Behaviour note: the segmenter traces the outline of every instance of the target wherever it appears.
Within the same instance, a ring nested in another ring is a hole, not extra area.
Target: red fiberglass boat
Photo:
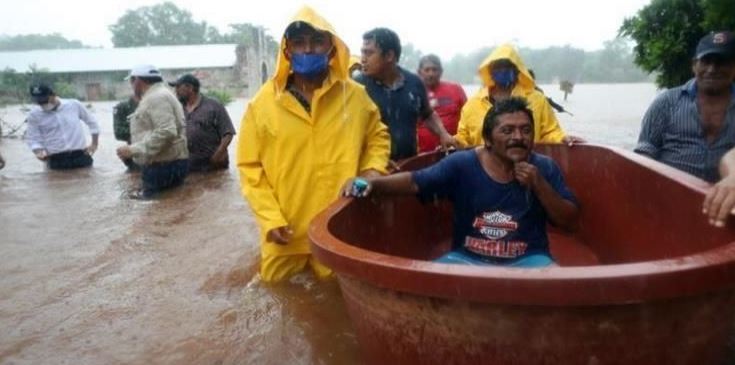
[[[550,156],[558,163],[581,205],[580,229],[572,236],[550,230],[551,253],[560,266],[534,269],[455,265],[430,262],[449,249],[451,233],[451,203],[421,204],[415,197],[393,197],[338,200],[315,219],[310,230],[314,256],[335,270],[366,362],[379,364],[724,364],[735,319],[735,228],[731,221],[725,229],[712,228],[700,211],[708,183],[651,160],[620,149],[585,144],[571,148],[561,145],[540,145],[536,150]],[[429,165],[441,157],[430,153],[405,162],[402,169],[410,170]]]

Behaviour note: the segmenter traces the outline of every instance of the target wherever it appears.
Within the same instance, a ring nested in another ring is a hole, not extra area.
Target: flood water
[[[185,185],[163,195],[159,200],[142,202],[128,199],[126,193],[138,186],[140,176],[128,173],[116,157],[111,117],[113,102],[99,102],[90,106],[103,128],[93,168],[68,172],[47,171],[18,138],[0,139],[0,150],[7,164],[0,172],[0,357],[1,364],[351,364],[360,361],[355,337],[335,281],[319,282],[306,273],[284,284],[271,287],[260,283],[256,274],[258,265],[257,226],[241,195],[238,176],[233,166],[236,140],[230,148],[231,169],[210,175],[190,174]],[[653,84],[625,84],[621,85],[578,85],[565,103],[557,85],[542,85],[548,94],[575,114],[559,116],[565,130],[593,142],[633,148],[643,112],[657,94]],[[24,117],[18,105],[0,110],[0,118],[12,126],[21,123]],[[246,101],[238,100],[227,107],[237,127]]]

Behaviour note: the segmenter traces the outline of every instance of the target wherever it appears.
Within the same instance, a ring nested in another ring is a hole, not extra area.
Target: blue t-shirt
[[[547,215],[535,194],[515,181],[507,183],[498,183],[485,172],[475,150],[471,149],[454,153],[432,166],[413,172],[412,177],[419,189],[419,196],[424,200],[440,197],[449,199],[453,204],[453,249],[489,262],[498,263],[512,261],[531,254],[549,254],[548,241],[546,230]],[[561,197],[576,203],[576,199],[566,185],[560,170],[556,163],[547,156],[532,153],[529,162],[535,166],[539,172]]]
[[[417,121],[428,118],[433,111],[429,103],[428,96],[424,84],[418,76],[399,67],[403,80],[395,85],[389,87],[372,78],[361,75],[354,80],[364,85],[367,92],[373,101],[379,108],[382,120],[388,127],[391,140],[391,160],[399,160],[417,155]]]

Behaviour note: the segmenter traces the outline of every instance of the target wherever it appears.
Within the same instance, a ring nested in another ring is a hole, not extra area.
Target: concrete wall
[[[272,76],[275,69],[275,65],[277,57],[277,50],[267,42],[265,34],[261,31],[254,32],[255,45],[251,46],[241,45],[237,47],[236,54],[237,55],[235,69],[239,79],[242,80],[242,92],[238,95],[246,97],[250,97],[254,95],[265,81]]]
[[[191,73],[201,80],[202,91],[215,90],[226,90],[234,96],[241,97],[252,97],[258,90],[265,80],[271,76],[274,69],[276,60],[275,51],[272,46],[269,47],[262,33],[256,33],[258,41],[255,46],[238,46],[236,50],[236,62],[232,67],[220,68],[174,69],[161,69],[165,81],[171,81],[185,73]],[[63,79],[68,80],[80,100],[113,100],[122,99],[130,95],[132,91],[128,82],[123,80],[129,71],[112,71],[108,72],[76,73],[63,75]]]

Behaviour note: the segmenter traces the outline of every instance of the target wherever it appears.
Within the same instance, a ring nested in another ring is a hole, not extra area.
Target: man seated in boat
[[[358,179],[345,186],[344,194],[362,197],[375,193],[398,194],[417,194],[425,200],[437,197],[447,198],[452,201],[454,209],[453,249],[435,261],[447,263],[482,264],[495,264],[520,267],[541,267],[554,264],[550,256],[546,226],[548,221],[561,229],[573,230],[577,224],[578,210],[575,198],[565,183],[560,169],[549,157],[532,152],[534,144],[534,119],[525,99],[518,97],[512,97],[495,103],[485,116],[482,131],[484,145],[475,148],[456,152],[434,165],[414,172],[405,172],[387,176]],[[361,185],[363,190],[355,189]]]
[[[641,130],[635,152],[642,154],[714,184],[704,203],[703,210],[712,225],[724,228],[726,219],[735,209],[735,182],[727,165],[735,156],[726,157],[726,153],[735,147],[735,33],[728,31],[710,32],[701,38],[692,61],[693,78],[684,84],[661,93],[651,105],[643,118]]]

